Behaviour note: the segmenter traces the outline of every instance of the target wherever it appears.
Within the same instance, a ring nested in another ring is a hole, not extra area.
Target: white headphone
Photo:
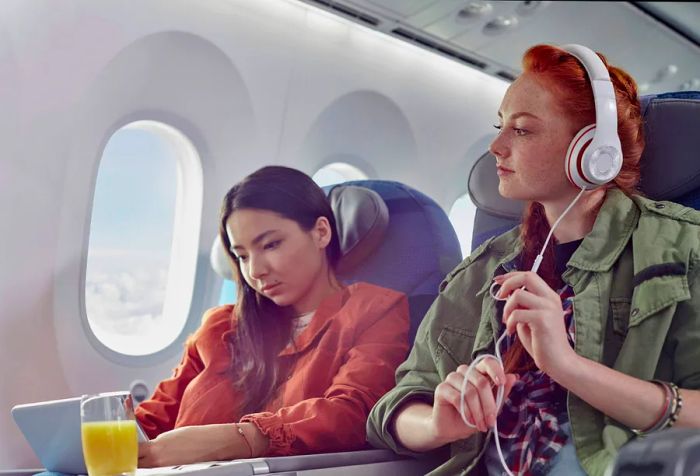
[[[617,132],[617,111],[615,93],[607,68],[597,54],[588,48],[577,44],[562,45],[562,49],[573,55],[581,62],[588,74],[591,84],[595,103],[596,123],[585,126],[575,135],[568,148],[565,163],[567,177],[577,187],[588,190],[593,189],[614,179],[620,171],[622,164],[621,144]]]

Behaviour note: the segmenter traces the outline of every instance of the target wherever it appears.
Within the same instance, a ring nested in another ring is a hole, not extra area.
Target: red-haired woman
[[[489,149],[496,158],[501,196],[529,201],[521,227],[486,242],[445,278],[441,293],[423,321],[409,359],[397,370],[397,386],[380,400],[370,415],[368,433],[370,442],[406,454],[423,453],[451,443],[451,458],[432,474],[504,474],[506,466],[511,474],[605,474],[620,447],[634,436],[673,426],[700,427],[700,214],[676,204],[653,202],[638,195],[639,161],[644,147],[643,126],[635,82],[625,71],[604,62],[598,66],[609,73],[617,109],[617,128],[622,150],[622,166],[614,181],[585,191],[570,180],[563,165],[570,144],[579,130],[597,121],[591,81],[579,56],[554,46],[538,45],[528,50],[523,59],[523,73],[509,88],[498,111],[499,133]],[[494,354],[496,340],[505,368],[494,358],[481,359],[469,373],[467,366],[483,353]],[[544,246],[539,273],[529,271]],[[545,244],[552,224],[561,217],[549,245]],[[495,390],[503,387],[503,403],[499,409]],[[489,291],[493,282],[501,288],[494,297]]]

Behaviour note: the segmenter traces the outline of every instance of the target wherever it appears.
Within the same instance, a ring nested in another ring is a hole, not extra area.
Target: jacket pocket
[[[637,286],[634,290],[629,318],[628,327],[632,327],[637,326],[647,319],[655,315],[665,308],[673,306],[678,302],[686,300],[690,298],[688,283],[686,275],[675,275],[658,277],[644,282]]]
[[[612,325],[614,333],[619,336],[624,337],[627,333],[629,324],[631,303],[631,299],[627,297],[620,298],[610,298],[610,312],[612,319]]]
[[[611,297],[609,303],[608,319],[606,324],[605,341],[603,349],[602,362],[608,366],[613,366],[616,359],[623,345],[628,333],[631,303],[630,297]]]
[[[471,353],[473,349],[476,333],[469,329],[445,326],[442,330],[439,335],[437,340],[438,344],[438,348],[451,357],[451,360],[458,366],[464,364],[468,364],[471,360]],[[439,354],[437,357],[442,358]],[[449,367],[452,368],[451,364]]]

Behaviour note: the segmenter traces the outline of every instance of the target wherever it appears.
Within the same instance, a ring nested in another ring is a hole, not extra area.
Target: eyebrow
[[[264,232],[263,232],[253,239],[252,244],[252,245],[256,245],[266,238],[268,236],[273,233],[280,231],[275,229],[274,229],[272,230],[268,230]],[[239,245],[235,245],[231,247],[231,250],[240,250],[245,249],[243,246]]]
[[[512,121],[520,117],[528,117],[532,118],[536,120],[541,120],[539,117],[533,114],[526,112],[520,112],[513,114],[511,117]],[[498,110],[498,117],[502,119],[502,112]]]

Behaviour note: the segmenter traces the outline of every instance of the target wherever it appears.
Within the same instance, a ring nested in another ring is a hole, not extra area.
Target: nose
[[[250,254],[248,262],[248,270],[249,274],[252,279],[258,280],[264,277],[268,272],[268,265],[263,255],[259,254]]]
[[[498,158],[504,158],[507,154],[507,148],[505,142],[505,140],[500,132],[494,139],[491,143],[489,147],[489,152],[493,155]]]

